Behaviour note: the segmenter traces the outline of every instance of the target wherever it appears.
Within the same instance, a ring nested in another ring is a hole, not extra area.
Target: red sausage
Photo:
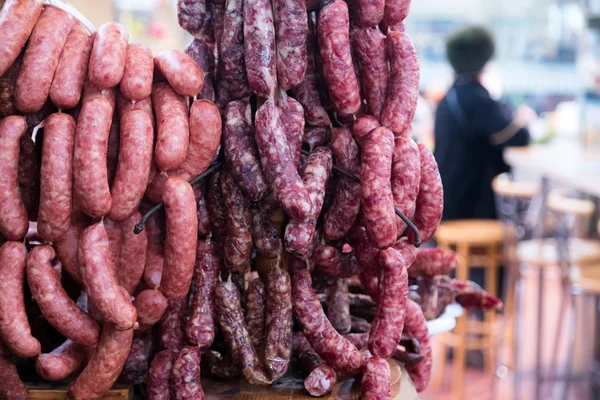
[[[415,365],[407,367],[408,372],[416,388],[417,392],[422,392],[427,388],[431,374],[432,362],[432,352],[426,320],[420,306],[410,299],[407,302],[407,308],[404,329],[404,333],[413,338],[418,340],[420,348],[420,353],[424,360]]]
[[[334,369],[327,365],[319,355],[314,350],[302,332],[295,332],[292,337],[293,352],[297,355],[300,361],[302,369],[308,374],[304,381],[304,386],[308,393],[313,396],[321,396],[330,392],[337,381],[337,375]]]
[[[456,300],[462,307],[468,310],[472,310],[472,309],[484,311],[491,311],[489,310],[502,311],[503,305],[500,299],[490,294],[473,281],[462,281],[455,279],[451,279],[451,286],[454,292],[455,292]]]
[[[375,357],[370,358],[362,370],[363,374],[361,382],[361,400],[391,400],[391,382],[390,367],[387,361],[383,358],[375,356]]]
[[[29,39],[15,88],[15,105],[22,113],[32,113],[40,110],[48,97],[61,52],[65,44],[71,28],[73,19],[71,15],[58,8],[52,7],[45,7],[40,16]]]
[[[121,221],[119,225],[120,233],[120,242],[118,267],[116,273],[119,284],[127,290],[131,295],[135,290],[143,275],[146,261],[146,257],[148,242],[148,233],[144,230],[137,235],[133,231],[135,226],[140,220],[142,216],[140,212],[136,211],[135,213],[125,220]]]
[[[245,63],[248,81],[250,88],[260,97],[268,98],[273,95],[277,85],[275,30],[271,3],[267,0],[245,0],[243,8],[244,14],[244,43]]]
[[[18,240],[25,236],[29,225],[27,213],[19,191],[18,180],[18,176],[20,145],[21,138],[25,133],[27,129],[26,121],[24,117],[16,116],[9,116],[4,118],[0,122],[0,147],[2,151],[0,166],[0,232],[7,240]]]
[[[360,92],[357,79],[352,62],[349,35],[349,16],[347,4],[341,0],[335,0],[321,9],[318,22],[318,35],[321,57],[323,61],[323,73],[329,89],[329,95],[337,112],[342,116],[355,114],[360,108]]]
[[[40,308],[44,318],[66,338],[83,345],[95,345],[100,340],[100,327],[90,316],[80,309],[74,301],[70,298],[61,285],[60,279],[54,270],[51,263],[55,256],[53,248],[48,245],[42,245],[34,248],[27,256],[27,281],[33,298]]]
[[[48,242],[52,242],[60,238],[68,229],[70,224],[72,207],[72,187],[73,183],[72,168],[74,141],[76,126],[74,119],[69,114],[57,113],[47,118],[45,123],[40,181],[40,196],[37,229],[41,237]]]
[[[302,144],[307,147],[311,151],[320,146],[326,146],[329,140],[329,129],[325,127],[315,127],[305,126],[302,140]]]
[[[436,275],[449,275],[457,266],[457,256],[454,252],[438,248],[423,248],[417,250],[417,254],[416,259],[409,269],[409,276],[414,277],[423,276],[432,277]]]
[[[154,85],[152,92],[152,102],[156,114],[157,130],[157,137],[155,151],[155,157],[158,168],[163,171],[167,171],[178,167],[185,159],[188,151],[189,141],[189,137],[188,106],[185,98],[177,93],[166,83],[158,83]]]
[[[108,237],[102,220],[90,226],[83,231],[79,245],[79,261],[81,268],[84,288],[94,306],[98,308],[104,320],[112,324],[118,329],[127,330],[133,327],[136,319],[136,312],[126,290],[118,284],[115,274],[115,270],[110,253]]]
[[[87,73],[88,65],[93,42],[93,37],[85,26],[78,21],[74,21],[71,30],[62,50],[51,85],[49,94],[52,101],[58,108],[63,110],[75,108],[79,102]]]
[[[147,233],[148,237],[148,244],[143,278],[146,285],[150,288],[157,288],[159,287],[162,274],[164,259],[164,239],[165,235],[163,226],[164,220],[164,214],[157,214],[147,222],[144,229]]]
[[[200,351],[197,347],[185,346],[180,349],[173,363],[171,374],[171,387],[174,400],[200,400],[204,399],[204,394],[202,388],[200,377]]]
[[[267,258],[275,258],[280,255],[282,248],[281,238],[271,219],[271,212],[279,206],[273,196],[269,194],[260,201],[256,206],[252,208],[252,233],[254,245],[257,252],[260,256]]]
[[[18,113],[18,111],[14,104],[14,94],[16,82],[22,62],[22,58],[23,52],[21,54],[4,74],[0,76],[0,118]]]
[[[392,156],[394,145],[392,132],[385,127],[376,128],[367,142],[362,154],[361,181],[362,204],[365,223],[368,236],[372,243],[379,248],[387,248],[396,242],[397,235],[396,217],[391,186],[391,178]]]
[[[329,289],[327,301],[327,316],[335,330],[341,333],[349,333],[351,329],[350,305],[348,295],[348,286],[347,279],[341,278],[336,281]]]
[[[430,240],[435,233],[441,221],[443,208],[443,188],[436,160],[430,150],[424,144],[418,144],[421,163],[421,177],[418,195],[416,201],[416,207],[414,221],[415,225],[420,232],[421,240],[424,243]]]
[[[77,283],[81,284],[81,271],[79,266],[78,253],[78,244],[82,232],[89,222],[89,218],[83,213],[75,203],[71,215],[70,223],[66,232],[57,240],[53,243],[59,260],[62,266]]]
[[[29,393],[19,376],[11,354],[1,343],[0,346],[0,397],[12,400],[28,400],[30,397]]]
[[[207,6],[207,0],[178,0],[177,4],[178,20],[180,27],[189,32],[192,36],[202,38],[213,40],[212,19],[212,15]]]
[[[146,45],[135,43],[130,43],[127,48],[124,73],[119,86],[120,92],[128,99],[132,101],[140,101],[150,96],[152,91],[152,87],[154,64],[152,52]]]
[[[374,117],[379,118],[385,100],[388,81],[388,66],[385,37],[377,28],[367,28],[358,30],[354,34],[353,39],[354,49],[358,57],[358,63],[360,67],[362,87],[367,102],[368,112]],[[368,3],[371,0],[360,0],[359,3]],[[377,0],[383,6],[384,0]]]
[[[196,186],[193,188],[196,201],[197,209],[196,213],[198,222],[198,237],[204,237],[208,236],[211,232],[210,220],[206,203],[205,197],[203,192],[205,188]]]
[[[160,289],[166,297],[172,300],[176,300],[184,298],[188,292],[192,279],[196,254],[197,234],[197,224],[195,200],[192,187],[183,179],[176,177],[169,177],[165,184],[163,195],[166,219],[165,260]]]
[[[384,0],[358,0],[357,5],[357,13],[359,24],[363,27],[367,28],[376,26],[383,20],[384,16],[385,5],[386,1]]]
[[[30,1],[14,0],[7,0],[1,9],[0,14],[0,35],[3,39],[3,44],[0,48],[0,77],[5,73],[17,58],[28,39],[42,11],[44,0],[34,0]]]
[[[392,172],[391,183],[395,206],[406,216],[412,220],[415,214],[416,204],[421,176],[420,157],[418,147],[412,138],[408,136],[403,136],[395,138],[392,166]],[[397,216],[398,233],[402,233],[406,228],[406,224]]]
[[[299,83],[303,80],[305,74],[307,61],[306,48],[306,43],[308,31],[308,21],[305,0],[274,0],[273,5],[274,18],[276,29],[277,47],[277,72],[278,84],[282,89],[287,90]]]
[[[119,159],[116,173],[111,190],[112,205],[107,217],[119,221],[129,218],[137,209],[143,197],[147,184],[147,178],[150,172],[154,138],[151,118],[145,110],[131,110],[121,116],[120,129]]]
[[[40,342],[31,335],[31,330],[25,310],[23,286],[25,275],[25,264],[26,250],[24,244],[20,242],[7,241],[0,248],[0,282],[0,316],[0,338],[16,356],[26,358],[33,357],[39,354],[41,350]]]
[[[185,297],[184,299],[173,301],[169,301],[168,305],[161,322],[160,327],[159,336],[161,348],[166,349],[179,349],[184,343],[184,338],[185,334],[184,330],[186,321],[185,322],[188,301]]]
[[[117,86],[122,79],[125,68],[128,38],[128,34],[126,30],[121,24],[110,22],[102,25],[96,32],[89,61],[89,68],[88,72],[90,81],[101,89],[108,89]]]
[[[151,363],[148,375],[147,388],[148,396],[148,400],[171,400],[170,383],[170,379],[173,363],[178,353],[178,349],[167,349],[156,354]]]
[[[407,134],[415,112],[418,96],[420,69],[415,49],[409,36],[403,32],[392,31],[388,32],[386,42],[390,68],[388,87],[386,93],[386,98],[382,108],[380,120],[382,125],[393,131],[396,136]]]
[[[138,331],[141,332],[149,330],[158,322],[165,312],[168,302],[161,292],[155,289],[146,289],[139,293],[134,299],[133,304],[136,308],[137,312],[137,321],[139,325]]]
[[[379,252],[378,259],[380,270],[378,305],[375,317],[372,323],[369,340],[369,350],[374,356],[388,359],[394,354],[396,347],[400,340],[406,313],[406,303],[408,296],[408,276],[405,262],[400,252],[393,248],[388,248]]]
[[[283,125],[290,150],[295,166],[298,167],[300,161],[304,132],[305,120],[303,107],[299,102],[288,96],[282,91],[280,98],[280,117]]]
[[[359,272],[359,267],[355,256],[353,252],[347,253],[341,253],[339,250],[332,246],[324,245],[319,245],[313,250],[312,259],[315,264],[315,268],[323,275],[333,278],[342,278],[354,276]]]
[[[195,96],[201,91],[204,85],[204,77],[201,69],[191,57],[185,53],[179,50],[164,50],[154,57],[155,66],[158,70],[167,80],[170,86],[179,94],[183,96]]]
[[[130,350],[133,339],[133,329],[122,331],[117,329],[111,324],[105,323],[102,330],[102,335],[100,340],[87,365],[78,377],[69,388],[69,398],[75,400],[80,400],[100,399],[112,386],[117,379],[124,365]]]
[[[250,269],[250,261],[252,253],[251,214],[249,201],[243,194],[231,175],[226,172],[222,172],[221,177],[221,187],[224,203],[226,226],[226,237],[223,245],[225,264],[229,272],[242,273],[247,273]]]
[[[266,300],[265,285],[262,279],[260,277],[254,279],[248,283],[245,295],[245,318],[251,343],[255,349],[259,349],[263,343],[265,338],[265,324],[266,320],[265,309]]]
[[[370,136],[370,133],[376,128],[380,126],[378,119],[370,115],[360,115],[354,122],[353,127],[353,135],[355,139],[361,148],[364,148],[365,144]]]
[[[120,383],[136,385],[144,383],[148,370],[150,359],[153,354],[153,336],[149,333],[146,334],[135,336],[125,364],[119,376],[118,381]]]
[[[411,0],[385,0],[385,13],[383,21],[384,26],[392,28],[397,26],[403,22],[407,16],[410,8]]]
[[[268,272],[266,283],[267,298],[266,303],[266,341],[264,353],[264,361],[265,367],[272,380],[276,380],[285,374],[288,369],[291,355],[292,315],[292,286],[290,276],[288,272],[277,267]]]
[[[208,43],[200,39],[195,38],[185,47],[184,52],[191,57],[202,71],[205,81],[204,85],[200,93],[197,94],[197,98],[215,102],[216,99],[214,85],[215,64],[214,45],[213,43]]]
[[[64,379],[84,366],[87,360],[86,348],[85,347],[70,340],[66,340],[65,342],[51,352],[40,354],[37,358],[35,364],[36,371],[43,379],[51,381],[59,381]]]

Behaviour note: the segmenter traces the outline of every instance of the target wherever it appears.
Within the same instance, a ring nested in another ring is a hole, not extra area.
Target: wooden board
[[[47,382],[41,383],[25,383],[30,395],[29,400],[68,400],[68,383],[59,384]],[[116,385],[102,398],[106,400],[133,400],[133,387],[130,385]]]

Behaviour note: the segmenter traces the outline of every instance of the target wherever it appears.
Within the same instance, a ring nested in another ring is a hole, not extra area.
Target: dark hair
[[[446,43],[446,51],[448,59],[455,72],[460,75],[474,75],[481,72],[486,63],[491,59],[494,54],[495,46],[492,34],[486,28],[474,26],[461,29],[451,34]]]

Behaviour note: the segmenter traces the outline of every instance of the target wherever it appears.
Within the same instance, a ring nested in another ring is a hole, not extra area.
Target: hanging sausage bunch
[[[307,376],[303,386],[314,397],[330,392],[340,375],[362,379],[362,398],[390,398],[390,369],[386,360],[394,356],[404,362],[419,392],[426,388],[432,364],[424,311],[432,319],[454,298],[469,308],[496,309],[500,303],[470,282],[451,281],[447,276],[455,263],[454,253],[414,247],[432,238],[440,221],[443,206],[442,185],[431,151],[411,140],[410,129],[418,94],[419,68],[415,50],[403,27],[410,0],[359,0],[349,5],[345,1],[265,0],[179,0],[178,23],[195,37],[183,51],[167,50],[155,55],[145,46],[130,42],[122,25],[108,22],[92,34],[71,14],[38,0],[7,0],[0,14],[0,231],[4,243],[0,249],[0,398],[28,398],[12,360],[32,359],[39,377],[55,382],[73,376],[68,395],[73,399],[99,399],[117,382],[145,385],[149,399],[203,399],[201,376],[224,379],[244,379],[251,384],[268,385],[286,374],[292,356],[299,358]],[[409,275],[417,284],[409,297]],[[435,289],[444,296],[427,296]]]

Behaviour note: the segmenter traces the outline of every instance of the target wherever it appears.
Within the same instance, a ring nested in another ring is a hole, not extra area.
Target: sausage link
[[[154,62],[152,52],[146,45],[135,43],[129,43],[126,52],[125,66],[123,76],[120,82],[119,89],[123,96],[132,101],[140,101],[150,96],[152,91],[152,86],[154,67]]]
[[[81,267],[83,284],[91,302],[98,308],[104,320],[113,324],[119,330],[127,330],[133,327],[136,319],[136,311],[132,304],[127,291],[118,284],[115,274],[115,268],[110,253],[108,237],[104,224],[100,221],[86,228],[82,233],[79,245],[79,263]]]
[[[359,24],[364,28],[375,27],[381,23],[384,17],[385,6],[386,0],[359,0],[356,4],[356,15],[357,15]]]
[[[374,129],[380,126],[379,121],[374,117],[370,115],[360,115],[354,122],[353,127],[353,135],[355,139],[359,145],[361,149],[365,147],[365,145]]]
[[[306,221],[291,220],[286,227],[284,239],[286,251],[294,254],[304,259],[308,259],[312,254],[316,223],[323,204],[327,182],[332,168],[332,161],[331,152],[328,148],[320,147],[310,153],[306,162],[302,169],[301,173],[304,185],[308,192],[313,206],[313,215]]]
[[[349,333],[351,329],[350,306],[348,295],[348,285],[347,280],[342,278],[337,280],[333,286],[329,289],[327,305],[327,316],[335,330],[341,333]]]
[[[468,310],[474,309],[476,310],[487,311],[494,310],[499,311],[504,307],[500,299],[490,294],[473,281],[461,281],[453,278],[450,285],[456,294],[456,301],[463,307]]]
[[[257,111],[255,120],[256,130],[256,138],[264,174],[271,188],[282,207],[290,217],[302,221],[313,215],[313,208],[310,197],[294,165],[292,156],[285,135],[279,112],[272,99],[268,99]]]
[[[315,149],[320,146],[326,146],[329,140],[329,132],[328,128],[324,127],[315,127],[305,126],[302,139],[302,144],[306,146],[311,151]]]
[[[356,51],[359,67],[360,65],[362,88],[367,102],[368,112],[376,118],[379,118],[385,100],[388,81],[388,62],[387,58],[385,36],[376,28],[365,28],[355,31],[353,38],[354,50]],[[359,0],[359,4],[364,3],[371,3],[371,0]],[[384,0],[376,0],[383,8]]]
[[[112,263],[113,268],[115,272],[115,277],[118,279],[116,274],[120,264],[121,239],[122,233],[120,223],[106,218],[104,220],[104,229],[106,230],[108,241],[108,247],[110,256]]]
[[[153,350],[153,339],[151,333],[147,333],[143,335],[134,337],[130,350],[122,370],[118,378],[118,382],[133,385],[138,385],[144,383],[148,370],[150,360]]]
[[[380,120],[382,125],[393,131],[396,136],[407,135],[411,123],[415,113],[418,96],[420,69],[415,49],[409,36],[403,32],[391,31],[387,35],[386,44],[390,67],[388,86],[386,93],[386,98],[382,108]]]
[[[415,214],[417,196],[418,196],[421,173],[419,150],[416,144],[412,138],[408,136],[396,137],[394,143],[394,150],[393,154],[391,183],[395,206],[406,216],[412,220]],[[398,233],[403,232],[407,226],[398,216],[397,219]]]
[[[359,372],[362,362],[360,353],[355,346],[345,339],[335,330],[327,319],[320,304],[318,299],[312,289],[312,284],[309,270],[304,269],[296,272],[293,278],[293,306],[296,317],[302,326],[304,334],[313,348],[325,362],[337,371],[350,375],[354,375]]]
[[[240,187],[248,196],[253,201],[258,201],[267,192],[268,188],[260,163],[258,152],[254,137],[254,129],[250,104],[245,100],[233,101],[227,104],[224,117],[225,123],[223,134],[223,141],[226,158],[230,167],[230,173]]]
[[[203,191],[203,187],[195,186],[193,188],[197,207],[196,212],[198,224],[198,237],[204,237],[208,236],[211,232],[210,218],[208,213],[207,206]]]
[[[63,47],[52,81],[49,94],[52,101],[59,109],[63,110],[75,108],[79,102],[84,84],[87,75],[88,65],[93,43],[93,37],[85,26],[78,21],[74,21],[70,32]]]
[[[40,182],[40,195],[37,230],[41,237],[48,242],[52,242],[60,238],[68,229],[70,224],[72,207],[72,168],[74,141],[76,126],[74,119],[69,114],[57,113],[47,118],[45,123]]]
[[[362,203],[364,219],[366,223],[366,231],[371,242],[379,248],[385,248],[394,244],[398,235],[396,223],[396,217],[391,186],[391,177],[392,157],[394,145],[393,140],[393,133],[387,128],[381,127],[372,132],[367,144],[363,150],[361,172],[360,176],[361,182]]]
[[[332,241],[340,239],[347,234],[356,220],[361,207],[360,196],[360,183],[353,181],[345,176],[338,176],[337,180],[335,193],[333,202],[325,215],[323,227],[325,239]],[[331,147],[335,164],[345,170],[354,174],[358,175],[360,171],[360,155],[358,146],[353,138],[350,130],[346,128],[331,128]]]
[[[406,268],[409,269],[416,259],[418,255],[418,249],[411,243],[407,237],[402,237],[395,243],[393,247],[400,252],[401,255],[405,262]]]
[[[271,3],[267,0],[244,0],[243,10],[244,14],[243,23],[244,51],[246,71],[249,85],[256,95],[264,98],[268,98],[272,96],[277,86],[275,31]]]
[[[143,332],[149,330],[158,322],[165,312],[168,302],[161,292],[155,289],[145,289],[136,296],[133,302],[133,304],[137,311],[137,321],[139,325],[137,332]]]
[[[133,231],[135,226],[142,216],[140,212],[136,211],[133,215],[119,223],[119,227],[121,232],[120,238],[119,261],[116,273],[119,284],[127,290],[131,295],[135,290],[143,276],[146,261],[148,242],[148,235],[145,230],[136,235]]]
[[[0,248],[0,274],[2,278],[0,282],[0,316],[0,339],[7,345],[11,352],[20,357],[26,358],[33,357],[39,354],[41,350],[40,342],[31,335],[31,330],[25,310],[23,286],[25,275],[25,265],[26,249],[23,243],[7,241]]]
[[[318,38],[321,56],[323,63],[323,73],[329,89],[329,95],[337,112],[342,116],[354,115],[360,108],[361,103],[358,82],[353,66],[350,47],[349,32],[349,16],[347,4],[341,0],[335,0],[321,9],[318,21]]]
[[[287,271],[281,269],[277,267],[268,273],[266,283],[267,296],[266,307],[266,342],[264,356],[265,367],[272,380],[276,380],[285,374],[288,368],[291,355],[292,313],[292,288],[290,276]]]
[[[355,225],[351,230],[348,236],[348,240],[352,247],[354,248],[357,260],[362,270],[375,272],[378,270],[377,265],[377,259],[378,249],[369,242],[365,227]]]
[[[174,400],[200,400],[204,399],[204,394],[202,388],[200,377],[200,351],[197,347],[187,346],[183,346],[179,351],[173,363],[171,374],[171,389],[173,394]]]
[[[280,116],[284,129],[291,155],[295,166],[298,167],[300,161],[304,131],[305,120],[304,115],[304,111],[300,103],[282,92],[280,99]]]
[[[295,332],[292,337],[292,343],[293,351],[298,357],[300,361],[302,369],[308,374],[304,381],[304,387],[311,396],[321,396],[330,392],[337,381],[337,375],[334,369],[327,365],[319,355],[314,350],[302,332]]]
[[[186,326],[186,335],[188,342],[202,349],[207,348],[213,343],[215,335],[214,310],[214,290],[219,278],[222,263],[217,244],[210,238],[198,241],[197,248],[196,262],[194,272],[194,282],[195,288],[192,300],[192,311]]]
[[[251,384],[269,384],[270,380],[262,370],[260,364],[257,354],[250,340],[248,332],[241,309],[241,299],[240,294],[235,284],[228,282],[222,282],[217,284],[215,291],[215,309],[218,322],[222,333],[234,359],[239,359],[242,366],[242,373],[245,379]]]
[[[405,19],[408,15],[411,3],[411,0],[385,0],[385,13],[383,21],[383,26],[390,28],[395,27],[401,24]]]
[[[6,0],[6,1],[0,12],[0,35],[3,39],[3,44],[0,48],[0,77],[4,74],[18,57],[30,36],[42,11],[44,0],[34,0],[25,2],[20,0]]]
[[[414,277],[422,276],[431,277],[438,275],[449,275],[457,266],[457,256],[455,252],[446,250],[439,248],[423,248],[417,250],[416,259],[409,269],[409,276]]]
[[[164,259],[164,240],[165,236],[164,227],[164,213],[158,213],[146,223],[145,227],[148,237],[148,242],[145,266],[143,277],[144,283],[150,288],[154,289],[159,287],[162,274]]]
[[[161,351],[155,355],[150,365],[146,389],[147,387],[148,400],[171,400],[170,379],[173,363],[178,354],[178,350],[174,348]]]
[[[369,350],[374,356],[388,359],[393,355],[401,335],[406,313],[406,304],[408,296],[408,275],[405,262],[400,253],[394,247],[379,251],[378,259],[381,271],[379,282],[379,294],[377,311],[371,327],[369,342]]]
[[[24,55],[22,64],[16,84],[14,98],[16,107],[23,113],[30,113],[38,111],[42,108],[48,97],[61,52],[65,44],[71,28],[73,19],[71,15],[58,8],[52,7],[45,7],[38,20],[29,39],[27,48]]]
[[[354,345],[357,349],[361,351],[367,348],[368,347],[369,337],[369,333],[367,332],[365,333],[352,333],[344,334],[343,337],[345,338]]]
[[[12,400],[26,400],[30,398],[29,393],[18,374],[17,369],[12,359],[12,356],[8,350],[0,343],[0,397]]]
[[[84,229],[88,225],[89,219],[79,208],[75,202],[71,215],[70,223],[66,232],[57,240],[53,243],[59,260],[62,266],[67,272],[71,278],[75,280],[79,284],[81,284],[81,271],[79,266],[78,253],[78,245],[81,234]]]
[[[159,335],[161,348],[166,349],[179,349],[184,343],[184,338],[185,334],[184,330],[186,322],[187,299],[180,299],[182,300],[169,301],[161,323]]]
[[[431,151],[424,144],[418,144],[421,163],[421,177],[418,196],[417,194],[414,222],[420,233],[422,243],[424,243],[430,240],[435,233],[441,221],[443,208],[443,187],[437,163]],[[409,237],[413,237],[411,233]]]
[[[204,77],[201,69],[191,57],[185,53],[179,50],[162,50],[153,60],[158,71],[163,74],[171,87],[179,94],[183,96],[196,96],[202,89],[204,85]]]
[[[154,85],[152,92],[152,101],[156,115],[157,127],[157,137],[155,151],[155,157],[158,168],[163,171],[167,171],[176,168],[183,163],[188,152],[189,142],[189,135],[188,106],[185,98],[177,93],[166,83],[158,83]]]
[[[363,373],[361,383],[361,400],[391,400],[391,380],[390,367],[387,361],[383,358],[375,356],[369,359],[362,371]]]
[[[352,252],[348,253],[342,253],[335,247],[327,245],[319,245],[313,250],[312,258],[319,273],[332,278],[344,278],[354,276],[359,273],[359,266],[355,256]]]
[[[223,172],[221,175],[221,189],[224,202],[225,216],[227,227],[224,245],[224,256],[226,266],[229,272],[233,272],[244,273],[250,271],[250,259],[252,251],[251,218],[250,203],[232,177],[229,173]]]
[[[0,202],[0,232],[7,240],[18,240],[25,236],[29,225],[27,213],[19,191],[18,181],[18,177],[20,146],[20,140],[27,130],[26,122],[24,117],[16,116],[8,116],[0,121],[0,148],[2,148],[2,153],[0,167]]]
[[[216,171],[209,179],[209,186],[207,194],[207,208],[211,223],[213,239],[218,243],[221,244],[225,236],[226,225],[225,220],[225,215],[223,203],[224,203],[220,184],[220,172]]]
[[[125,70],[128,36],[126,29],[121,24],[110,22],[102,25],[97,31],[94,38],[93,47],[90,55],[88,72],[90,81],[101,89],[107,89],[112,88],[118,85],[122,78]]]
[[[279,85],[283,90],[287,90],[301,82],[304,77],[306,70],[307,57],[306,52],[306,43],[308,32],[308,20],[305,0],[275,0],[273,3],[274,18],[276,30],[277,66],[277,76]]]
[[[119,330],[111,324],[105,323],[102,330],[102,335],[100,340],[87,365],[78,377],[69,388],[69,399],[78,400],[100,399],[112,386],[117,379],[124,365],[133,341],[133,329],[123,330]]]
[[[424,360],[414,366],[407,366],[407,370],[416,388],[417,392],[422,392],[427,388],[431,374],[432,362],[432,352],[426,320],[419,305],[413,301],[409,299],[407,305],[406,317],[404,327],[404,333],[418,340],[420,347],[420,353]]]
[[[218,48],[222,40],[222,36],[224,31],[224,21],[226,9],[226,2],[221,0],[217,1],[211,1],[209,4],[211,12],[213,16],[213,28],[216,47],[215,57],[217,57]],[[240,24],[240,28],[243,29],[241,26]]]
[[[248,330],[250,341],[253,347],[257,350],[263,344],[265,337],[265,323],[266,319],[265,310],[266,297],[265,288],[265,284],[261,278],[257,278],[249,282],[248,287],[245,294],[246,298],[245,307],[245,318]]]
[[[33,298],[39,307],[45,319],[66,338],[83,345],[95,345],[100,340],[100,327],[90,316],[80,309],[77,305],[68,295],[62,287],[59,277],[54,270],[51,263],[55,256],[54,250],[48,245],[34,247],[27,257],[27,264],[26,271],[28,284]]]
[[[202,38],[213,41],[213,36],[212,15],[207,7],[207,0],[178,0],[177,2],[178,22],[181,28],[187,31],[193,36],[197,38]]]
[[[201,91],[197,94],[197,98],[215,102],[216,99],[214,86],[215,62],[214,49],[214,44],[210,44],[200,39],[195,38],[190,41],[183,51],[190,56],[202,71],[205,81],[204,85]]]
[[[255,248],[259,255],[266,258],[276,258],[281,254],[282,248],[282,244],[280,236],[271,219],[271,213],[278,205],[272,205],[276,202],[271,193],[265,197],[256,205],[252,209],[252,235]]]
[[[163,196],[166,218],[165,260],[160,289],[167,298],[175,300],[184,298],[189,290],[193,274],[197,241],[197,222],[195,200],[192,188],[189,183],[178,177],[170,177],[166,180]]]
[[[51,352],[40,354],[35,361],[35,366],[37,374],[45,380],[54,381],[59,381],[65,379],[74,372],[80,369],[85,365],[87,358],[85,347],[68,339],[62,344]]]
[[[14,103],[14,94],[16,82],[22,62],[22,52],[18,57],[3,75],[0,75],[0,118],[15,114],[18,112]]]
[[[135,213],[143,197],[147,184],[147,177],[149,176],[153,150],[154,137],[151,117],[143,110],[130,110],[121,117],[120,126],[120,141],[117,171],[111,188],[112,204],[109,214],[109,218],[119,221],[128,219]]]

